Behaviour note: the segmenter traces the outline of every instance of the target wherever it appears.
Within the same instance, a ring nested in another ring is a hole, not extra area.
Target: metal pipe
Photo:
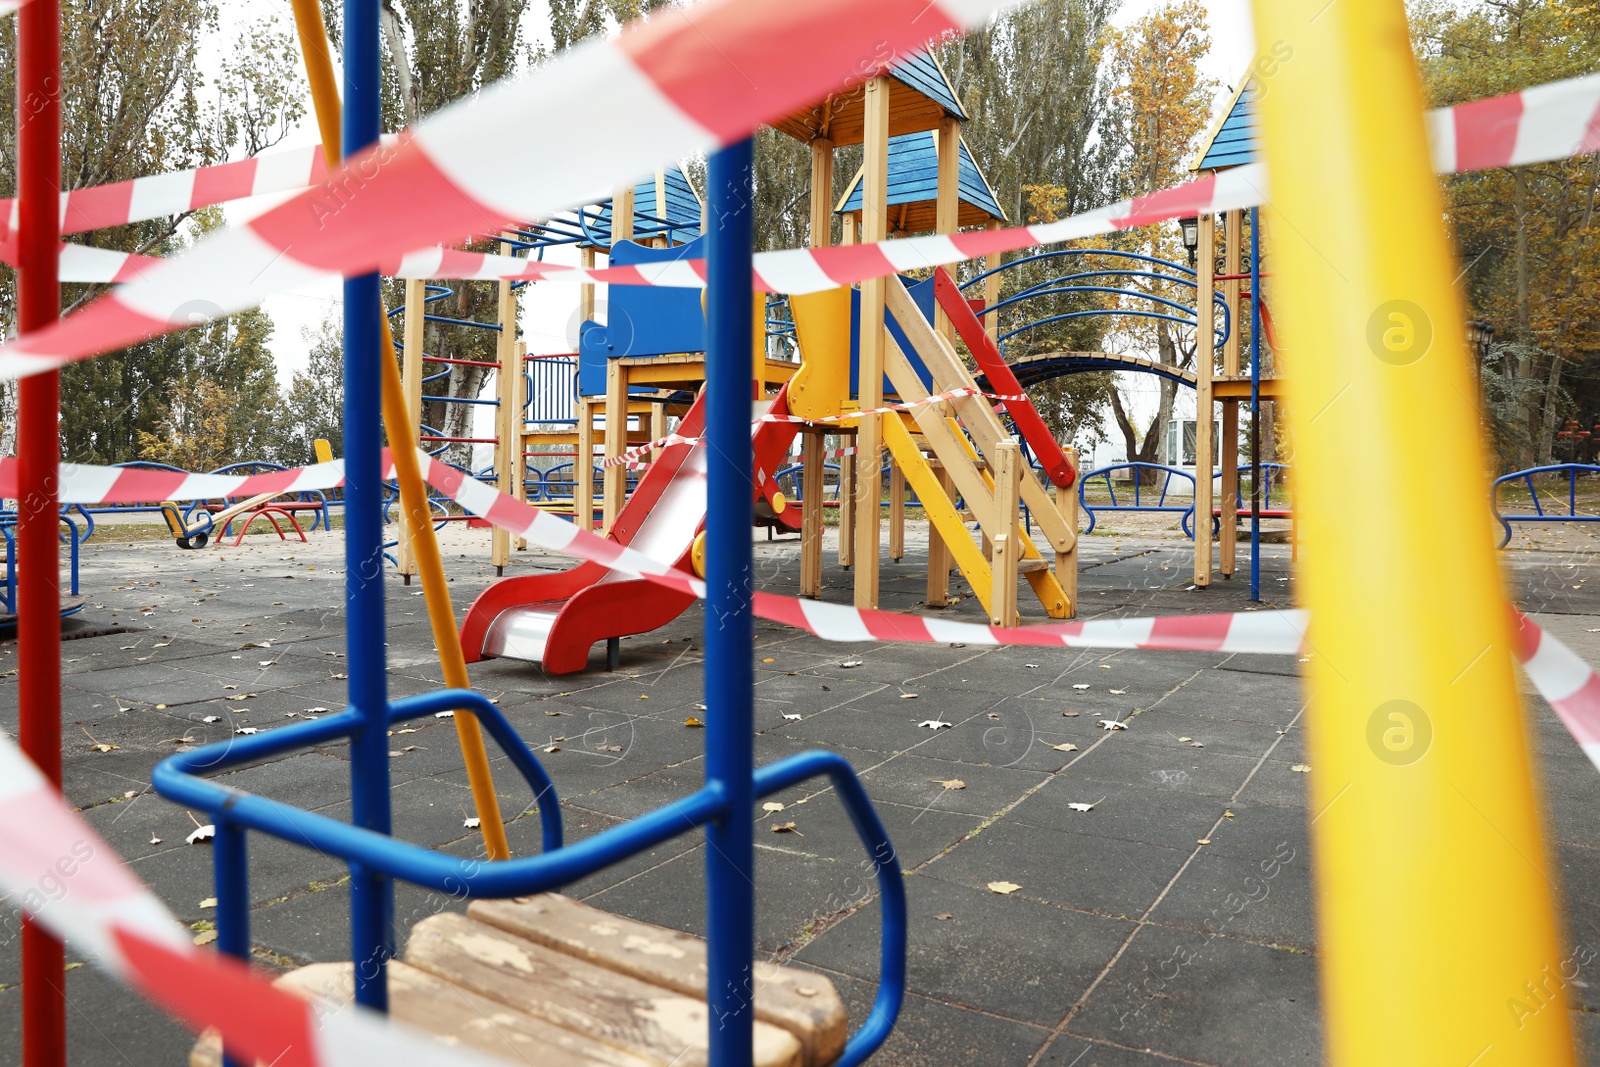
[[[382,538],[383,483],[380,463],[379,360],[389,356],[382,349],[379,277],[372,273],[344,281],[344,452],[346,467],[346,600],[349,694],[352,707],[364,718],[364,726],[351,738],[352,820],[356,826],[384,835],[392,830],[389,788]],[[380,130],[379,0],[345,0],[343,46],[344,79],[343,154],[348,159],[377,142]],[[352,937],[356,1002],[378,1010],[387,1009],[386,962],[393,950],[393,887],[384,874],[351,864]]]
[[[53,370],[22,379],[18,384],[17,452],[19,468],[17,540],[18,692],[20,747],[58,791],[61,783],[60,595],[57,482],[60,448],[58,429],[59,374]],[[60,158],[60,16],[58,0],[34,0],[16,13],[18,328],[24,334],[52,326],[60,314],[58,262],[61,175]],[[22,1052],[24,1067],[64,1067],[66,1060],[64,946],[25,916],[22,929]]]
[[[707,825],[708,1004],[713,1022],[709,1062],[712,1067],[750,1067],[753,1054],[753,945],[754,941],[753,836],[753,627],[751,607],[753,496],[752,451],[750,444],[753,244],[752,191],[753,143],[747,139],[713,154],[708,163],[709,217],[715,221],[708,235],[706,424],[708,479],[705,662],[707,716],[706,789],[722,796],[724,812]]]
[[[1260,536],[1261,488],[1260,425],[1261,319],[1260,220],[1258,208],[1250,208],[1251,239],[1250,298],[1251,320],[1251,407],[1252,503],[1251,530],[1251,575],[1250,598],[1252,602],[1260,602]]]

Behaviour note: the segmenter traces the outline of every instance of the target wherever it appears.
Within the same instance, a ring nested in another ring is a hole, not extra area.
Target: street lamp
[[[1196,262],[1196,255],[1199,243],[1197,217],[1185,217],[1178,220],[1183,244],[1188,253],[1190,267],[1194,266]]]
[[[1495,338],[1495,330],[1492,324],[1482,320],[1469,320],[1466,324],[1466,337],[1476,356],[1480,367],[1488,355]]]

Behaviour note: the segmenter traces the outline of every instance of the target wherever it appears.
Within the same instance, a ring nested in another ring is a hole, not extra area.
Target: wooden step
[[[611,914],[553,892],[521,899],[476,901],[468,908],[468,917],[561,952],[701,1001],[707,996],[707,946],[699,938]],[[840,1056],[847,1040],[847,1012],[830,982],[811,972],[789,967],[767,966],[758,968],[755,991],[756,1018],[791,1033],[800,1042],[804,1067],[825,1067]]]
[[[1017,570],[1019,576],[1047,571],[1050,569],[1050,564],[1042,558],[1026,558],[1018,561]]]
[[[538,1063],[545,1067],[659,1067],[657,1061],[554,1025],[524,1013],[510,1011],[494,1001],[449,984],[404,962],[391,961],[387,968],[391,1015],[418,1029],[517,1064]],[[353,1002],[353,971],[351,963],[323,963],[306,966],[278,979],[274,985],[333,1010]],[[210,1030],[201,1035],[190,1054],[189,1067],[222,1067],[222,1043],[218,1032]]]
[[[632,1052],[666,1067],[693,1067],[708,1064],[710,1025],[706,1003],[555,950],[455,913],[442,913],[423,920],[413,928],[404,961],[454,986],[487,998],[511,1010]],[[791,1033],[758,1020],[755,1025],[754,1062],[760,1067],[802,1067],[800,1044]]]

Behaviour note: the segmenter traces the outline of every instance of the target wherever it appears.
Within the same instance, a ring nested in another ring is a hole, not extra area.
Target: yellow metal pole
[[[1322,994],[1328,1058],[1333,1065],[1569,1065],[1574,1062],[1554,899],[1514,666],[1504,587],[1483,511],[1487,471],[1455,272],[1424,132],[1422,97],[1401,0],[1343,0],[1329,5],[1263,0],[1255,5],[1256,39],[1293,49],[1274,77],[1263,77],[1264,134],[1272,191],[1268,217],[1278,322],[1288,352],[1287,399],[1293,422],[1299,531],[1304,547],[1300,592],[1311,611],[1308,738]]]
[[[406,406],[399,368],[389,355],[394,347],[387,313],[380,316],[384,357],[381,361],[383,415],[401,495],[403,517],[409,527],[445,685],[465,690],[470,684],[415,448],[419,432]],[[293,0],[293,10],[329,169],[337,167],[341,157],[339,101],[318,0]],[[478,720],[467,712],[453,717],[489,859],[509,859],[510,853]]]

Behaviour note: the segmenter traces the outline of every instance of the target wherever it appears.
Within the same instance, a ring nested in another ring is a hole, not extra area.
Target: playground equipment
[[[83,524],[71,514],[72,508],[64,508],[61,513],[60,522],[63,529],[61,540],[68,545],[68,589],[59,606],[60,616],[65,617],[83,610],[83,602],[77,598],[80,594],[79,575],[81,545],[93,531],[93,519],[91,514],[78,507]],[[18,585],[17,544],[18,516],[15,512],[0,513],[0,533],[5,543],[5,569],[3,582],[0,586],[0,628],[7,628],[16,624],[18,617],[17,589]]]
[[[240,531],[235,544],[239,544],[254,518],[269,513],[263,506],[280,493],[268,492],[252,497],[214,513],[202,507],[188,516],[173,502],[163,502],[160,506],[161,513],[178,546],[184,549],[198,549],[206,546],[213,530],[221,529],[226,537],[227,527],[233,518],[254,509],[254,513]],[[306,538],[291,514],[284,512],[303,542]],[[285,535],[277,525],[275,518],[271,518],[272,525],[282,539]]]
[[[1495,519],[1500,523],[1503,533],[1497,547],[1504,548],[1509,542],[1513,533],[1511,522],[1600,522],[1600,515],[1587,515],[1578,513],[1577,487],[1579,476],[1600,474],[1600,466],[1576,463],[1563,463],[1529,468],[1509,473],[1496,478],[1491,485],[1491,505]],[[1547,512],[1534,478],[1541,475],[1565,475],[1567,487],[1565,512]],[[1529,494],[1533,513],[1506,513],[1500,510],[1500,488],[1503,484],[1523,482]]]

